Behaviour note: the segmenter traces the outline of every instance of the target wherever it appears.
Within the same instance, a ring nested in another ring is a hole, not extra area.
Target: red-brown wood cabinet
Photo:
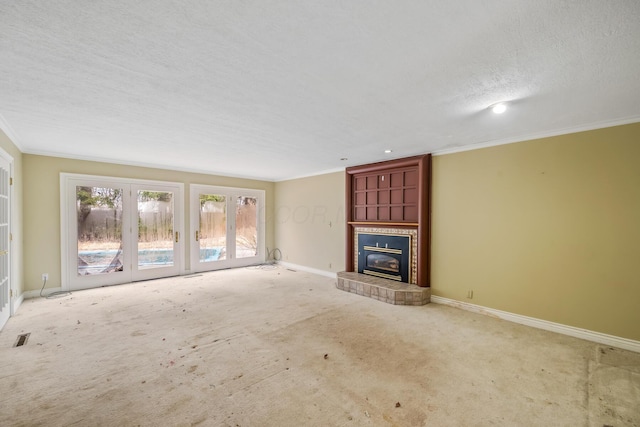
[[[417,284],[424,287],[429,286],[430,262],[430,202],[431,180],[431,154],[412,157],[346,168],[346,200],[347,220],[346,265],[347,271],[354,271],[354,227],[360,225],[369,225],[379,227],[399,227],[416,228],[418,235],[418,269]]]

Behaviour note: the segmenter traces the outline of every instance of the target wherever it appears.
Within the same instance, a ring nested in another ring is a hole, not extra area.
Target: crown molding
[[[618,126],[636,123],[640,122],[640,115],[628,118],[606,121],[553,130],[539,132],[517,137],[482,142],[456,147],[442,149],[432,152],[432,156],[437,156],[451,154],[509,144],[534,140],[551,137],[601,129]]]
[[[4,115],[0,114],[0,128],[7,136],[11,141],[18,149],[21,152],[25,152],[21,142],[16,133],[3,116]]]

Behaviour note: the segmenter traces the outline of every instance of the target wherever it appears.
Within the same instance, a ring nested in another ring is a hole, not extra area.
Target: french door
[[[61,204],[62,208],[63,252],[66,256],[62,266],[62,288],[72,290],[83,289],[177,275],[182,271],[183,184],[66,174],[61,174]]]
[[[258,190],[200,185],[192,184],[190,189],[191,233],[191,270],[196,271],[204,271],[258,264],[264,262],[265,256],[264,230],[265,226],[264,207],[264,191]]]
[[[0,330],[10,317],[10,277],[9,273],[10,263],[9,251],[10,247],[10,162],[2,156],[0,156]]]

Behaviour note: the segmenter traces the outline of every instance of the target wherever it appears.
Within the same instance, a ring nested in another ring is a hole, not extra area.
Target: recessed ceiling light
[[[391,149],[387,149],[383,151],[385,152],[383,153],[388,154],[392,152],[392,151]]]
[[[494,114],[501,114],[505,112],[507,108],[507,105],[504,103],[496,103],[498,104],[494,104],[491,108]]]

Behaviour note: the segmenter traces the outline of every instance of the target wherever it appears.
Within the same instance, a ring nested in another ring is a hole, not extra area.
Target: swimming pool
[[[79,275],[96,274],[103,272],[107,267],[108,268],[118,253],[118,250],[95,250],[91,251],[78,251],[78,271]],[[174,254],[172,249],[142,249],[138,251],[138,264],[139,268],[146,268],[164,266],[171,266],[174,262]],[[200,261],[203,262],[215,261],[219,259],[222,250],[221,246],[212,248],[200,248]],[[121,264],[122,254],[120,251],[119,259],[115,261]]]

